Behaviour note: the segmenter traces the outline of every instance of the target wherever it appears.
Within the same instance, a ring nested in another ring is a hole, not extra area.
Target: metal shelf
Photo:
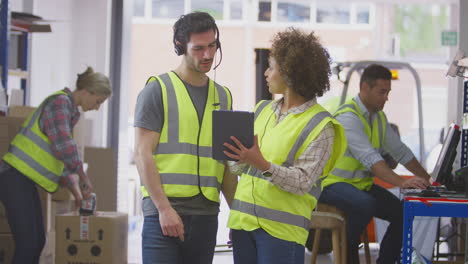
[[[24,28],[12,25],[11,22],[10,0],[2,0],[0,4],[0,76],[2,84],[6,92],[8,89],[8,76],[21,77],[21,88],[24,92],[24,96],[23,101],[26,102],[26,91],[27,79],[29,75],[28,70],[28,57],[29,35],[28,31]],[[22,35],[21,41],[18,48],[21,52],[21,60],[19,63],[19,69],[9,69],[8,61],[11,35]]]
[[[8,76],[8,51],[9,45],[10,17],[9,0],[2,0],[0,4],[0,63],[1,71],[0,76],[2,84],[5,90],[7,90]]]
[[[461,144],[461,148],[460,163],[461,167],[464,167],[468,165],[468,124],[466,123],[468,120],[466,120],[468,115],[468,81],[464,81],[463,98],[463,118]]]
[[[19,77],[25,79],[29,77],[29,72],[20,70],[10,69],[8,71],[8,75],[11,76]]]

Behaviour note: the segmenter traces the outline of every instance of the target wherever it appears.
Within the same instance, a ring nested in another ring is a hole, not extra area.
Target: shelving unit
[[[10,26],[10,17],[9,0],[2,0],[0,4],[0,62],[0,68],[1,74],[0,74],[2,85],[6,92],[8,81],[8,51],[9,45],[10,29],[9,24]]]
[[[464,122],[468,122],[468,81],[464,81],[463,98],[463,113],[462,128],[461,149],[461,156],[460,154],[461,162],[460,160],[461,167],[464,167],[468,165],[468,124]]]
[[[10,9],[10,0],[2,0],[0,6],[0,76],[2,84],[6,92],[8,91],[9,81],[8,83],[9,77],[20,78],[20,87],[23,91],[24,96],[23,99],[24,104],[27,93],[27,79],[29,78],[28,63],[30,36],[30,32],[49,32],[42,27],[42,31],[37,28],[43,25],[35,24],[33,20],[28,21],[29,18],[38,19],[42,18],[25,13],[16,13],[18,14],[28,18],[28,19],[12,19],[12,13]],[[9,68],[9,63],[11,63],[13,58],[17,60],[13,62],[14,66],[14,69]],[[49,27],[48,30],[50,31],[50,25],[44,25]],[[11,41],[16,39],[18,41]],[[33,26],[37,26],[34,29]]]

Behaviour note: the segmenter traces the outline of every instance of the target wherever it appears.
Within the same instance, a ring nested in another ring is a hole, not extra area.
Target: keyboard
[[[407,194],[413,194],[415,195],[420,193],[424,191],[425,190],[427,190],[439,192],[446,192],[447,190],[445,186],[429,186],[425,189],[418,189],[414,188],[410,189],[403,189],[399,190],[402,191],[400,192],[406,195]]]
[[[467,195],[463,192],[451,191],[447,190],[445,186],[431,186],[426,189],[401,189],[401,193],[405,195],[406,196],[429,197],[434,197],[453,198],[467,198]]]

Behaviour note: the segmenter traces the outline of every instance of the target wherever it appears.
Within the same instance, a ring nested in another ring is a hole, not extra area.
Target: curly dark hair
[[[330,87],[329,78],[331,74],[330,63],[330,57],[328,52],[320,43],[318,38],[312,32],[308,34],[297,29],[290,27],[285,31],[277,33],[274,38],[270,54],[278,63],[279,71],[288,86],[307,100],[322,96]]]

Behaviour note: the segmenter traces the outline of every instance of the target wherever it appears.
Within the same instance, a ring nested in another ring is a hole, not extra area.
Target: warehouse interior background
[[[106,210],[128,213],[130,230],[136,232],[141,224],[139,178],[133,159],[133,117],[136,98],[149,76],[161,74],[176,67],[181,59],[174,53],[172,43],[172,25],[180,15],[195,10],[207,11],[215,17],[219,27],[223,53],[222,65],[208,75],[231,89],[233,96],[233,108],[239,110],[252,110],[256,102],[256,50],[269,48],[273,34],[292,25],[307,31],[315,31],[330,54],[337,70],[340,62],[373,61],[399,61],[408,63],[416,70],[421,82],[421,100],[418,99],[414,77],[411,72],[399,70],[399,80],[394,81],[388,104],[385,109],[390,121],[398,125],[403,140],[423,163],[428,172],[432,169],[440,149],[442,129],[452,122],[463,123],[461,103],[463,79],[446,77],[448,66],[458,49],[468,52],[468,0],[335,0],[331,1],[313,0],[57,0],[9,0],[11,11],[31,13],[40,17],[51,26],[51,32],[30,33],[28,44],[27,78],[13,74],[8,77],[8,94],[22,86],[21,81],[25,80],[24,93],[25,105],[37,107],[47,95],[65,87],[73,88],[77,73],[83,72],[87,65],[111,77],[114,96],[103,105],[101,111],[87,112],[80,128],[85,135],[83,146],[110,149],[115,166],[111,168],[114,179],[107,181]],[[319,102],[342,95],[345,71],[333,75],[331,89]],[[218,235],[218,245],[224,244],[228,241],[226,223],[228,210],[223,201],[220,216],[220,231]],[[357,94],[359,77],[356,73],[350,80],[348,96]],[[420,153],[420,117],[417,110],[421,104],[423,115],[422,125],[424,150]],[[138,249],[129,251],[129,263],[139,263],[139,244]],[[399,166],[397,172],[404,175],[409,173]],[[448,37],[455,32],[455,42]],[[129,246],[140,242],[129,240]],[[224,259],[217,263],[227,263]]]

